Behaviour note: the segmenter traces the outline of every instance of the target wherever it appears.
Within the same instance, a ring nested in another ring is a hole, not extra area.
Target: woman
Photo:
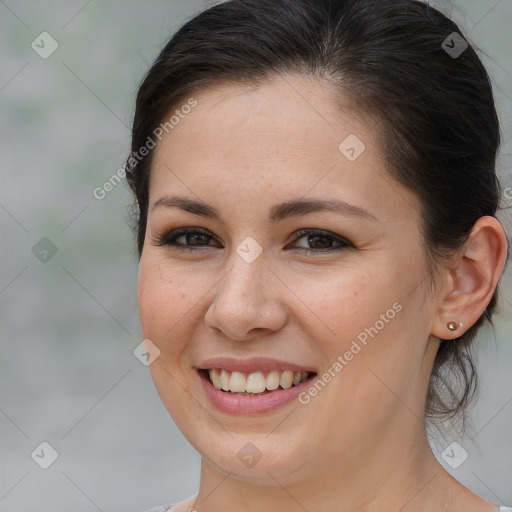
[[[136,223],[140,261],[138,293],[139,311],[152,377],[164,405],[184,435],[202,456],[199,493],[180,503],[152,510],[215,512],[228,510],[333,511],[504,512],[504,504],[488,502],[460,484],[439,464],[428,443],[425,427],[446,418],[464,417],[477,382],[469,349],[481,324],[492,315],[508,253],[507,235],[495,216],[501,195],[494,167],[500,134],[490,83],[484,67],[455,24],[433,8],[414,0],[234,0],[212,7],[185,24],[162,50],[138,91],[127,177],[137,202]],[[449,457],[464,457],[463,446],[453,445]]]

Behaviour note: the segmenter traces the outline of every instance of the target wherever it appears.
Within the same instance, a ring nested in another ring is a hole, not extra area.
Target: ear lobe
[[[439,299],[439,305],[438,314],[432,327],[432,334],[441,339],[451,339],[459,337],[477,321],[489,303],[497,286],[498,281],[504,270],[508,252],[508,244],[505,232],[500,222],[495,217],[483,216],[476,222],[469,237],[464,246],[457,253],[457,263],[446,270],[448,274],[447,279],[450,283],[448,291],[444,288]],[[449,322],[462,323],[462,327],[451,331],[448,326]]]

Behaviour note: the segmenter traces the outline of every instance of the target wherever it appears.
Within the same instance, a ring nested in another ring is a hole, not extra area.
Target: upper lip
[[[241,359],[226,357],[216,357],[205,360],[196,367],[201,370],[218,369],[222,369],[233,372],[234,371],[249,373],[260,371],[273,371],[271,370],[282,371],[289,370],[294,372],[303,371],[312,373],[317,371],[314,368],[266,357],[253,357],[245,359]]]

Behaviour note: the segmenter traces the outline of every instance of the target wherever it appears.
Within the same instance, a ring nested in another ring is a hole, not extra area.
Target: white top
[[[164,506],[158,506],[145,511],[143,512],[168,512],[171,508],[172,507],[178,503],[173,503],[175,504]],[[512,512],[512,507],[500,506],[497,512]]]

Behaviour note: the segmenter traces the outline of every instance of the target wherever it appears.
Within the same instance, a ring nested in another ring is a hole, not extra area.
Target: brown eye
[[[294,234],[293,241],[296,242],[304,237],[306,246],[307,247],[296,247],[289,249],[293,251],[306,251],[306,254],[311,253],[315,253],[330,252],[355,246],[352,243],[339,236],[327,231],[311,229],[306,229],[298,231]]]
[[[194,247],[199,248],[206,248],[210,246],[209,242],[214,240],[213,236],[196,228],[190,227],[192,228],[184,228],[172,231],[161,237],[158,237],[155,241],[156,246],[169,246],[181,250],[195,250]]]

